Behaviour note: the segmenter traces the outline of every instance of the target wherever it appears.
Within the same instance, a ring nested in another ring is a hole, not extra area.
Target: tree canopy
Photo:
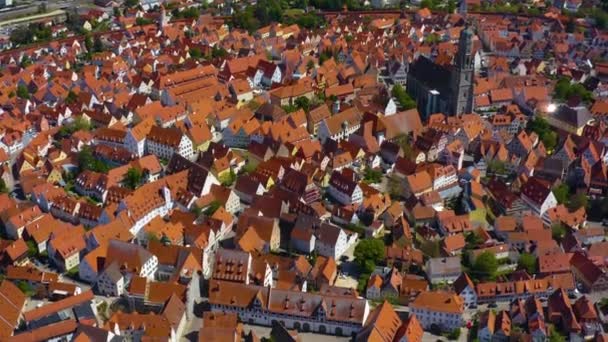
[[[106,173],[110,169],[109,165],[93,156],[92,150],[89,146],[85,146],[78,154],[78,160],[80,171],[88,170],[97,172]]]
[[[568,185],[564,183],[561,184],[553,188],[552,191],[556,199],[559,204],[563,204],[567,202],[568,200],[570,190]]]
[[[556,147],[557,143],[557,134],[549,125],[547,121],[543,118],[539,117],[536,117],[528,122],[528,129],[536,133],[540,138],[544,145],[547,150],[552,150]]]
[[[8,193],[9,191],[9,190],[4,180],[5,179],[0,178],[0,193]]]
[[[588,198],[586,194],[584,193],[580,193],[573,195],[570,199],[568,206],[570,210],[576,210],[582,207],[586,207],[588,203]]]
[[[197,19],[200,15],[200,9],[196,7],[190,7],[181,11],[177,9],[177,8],[173,10],[171,14],[173,18],[179,19],[183,18],[184,19]]]
[[[17,87],[16,94],[19,98],[25,99],[29,99],[30,95],[28,88],[24,85],[23,84],[19,84]]]
[[[567,100],[573,97],[578,97],[585,102],[589,102],[593,101],[593,94],[589,91],[580,83],[573,83],[567,78],[560,78],[556,84],[554,90],[554,94],[557,99],[563,100]]]
[[[563,238],[566,233],[566,228],[560,223],[556,223],[551,226],[552,231],[552,235],[553,239],[559,241]]]
[[[521,253],[518,260],[518,267],[525,270],[530,274],[534,274],[536,273],[537,265],[537,258],[533,254],[527,253]]]
[[[396,98],[399,103],[400,107],[404,110],[407,110],[412,109],[417,107],[416,102],[416,101],[409,96],[405,90],[400,84],[396,84],[392,89],[392,96]]]
[[[364,182],[369,183],[380,183],[382,180],[383,175],[381,171],[370,168],[366,168],[365,170],[364,177]]]
[[[494,279],[498,268],[498,263],[495,254],[487,251],[480,254],[475,260],[472,267],[471,274],[476,278],[482,280]]]
[[[385,250],[384,241],[377,239],[363,239],[356,247],[354,253],[355,262],[363,269],[363,273],[371,273],[377,263],[384,259],[385,255]]]
[[[308,6],[308,0],[296,0],[295,4],[290,4],[284,1],[278,0],[260,0],[254,5],[250,5],[245,8],[234,12],[232,19],[232,23],[235,27],[244,29],[251,32],[256,30],[273,22],[280,22],[288,25],[295,24],[308,29],[314,29],[324,25],[325,21],[323,16],[316,15],[315,13],[305,13],[301,10]],[[341,0],[328,0],[331,2],[341,2]],[[339,8],[343,7],[340,3]]]
[[[134,190],[141,184],[143,179],[143,175],[142,170],[132,167],[127,170],[127,172],[125,176],[125,183],[127,187],[133,190]]]
[[[71,122],[60,127],[60,128],[57,134],[57,138],[64,138],[68,137],[75,132],[83,130],[88,132],[91,128],[90,123],[82,117],[77,117]]]
[[[27,26],[20,26],[15,28],[11,33],[9,38],[12,43],[21,45],[26,44],[30,44],[36,42],[48,41],[52,39],[52,31],[49,26],[38,23],[33,23]]]
[[[213,200],[209,205],[203,212],[206,216],[211,216],[221,207],[221,203],[219,201]]]

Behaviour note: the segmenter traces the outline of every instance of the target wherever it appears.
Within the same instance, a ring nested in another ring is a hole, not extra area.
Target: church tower
[[[160,14],[159,18],[158,25],[161,31],[163,31],[163,28],[166,27],[169,21],[169,19],[166,12],[165,8],[161,3],[160,10]]]
[[[461,14],[466,20],[467,10],[467,0],[461,0],[459,4],[458,10],[459,14]]]
[[[458,115],[472,112],[473,108],[473,80],[474,72],[473,49],[473,33],[468,25],[460,33],[458,52],[455,58],[455,62],[452,70],[451,81],[451,109],[452,115]]]

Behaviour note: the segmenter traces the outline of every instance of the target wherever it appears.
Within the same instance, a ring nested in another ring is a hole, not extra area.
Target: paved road
[[[0,22],[5,20],[9,20],[28,15],[33,15],[38,13],[39,7],[41,1],[35,1],[11,10],[0,11]],[[93,0],[68,0],[64,1],[51,1],[47,2],[47,12],[51,12],[55,10],[62,9],[67,9],[76,7],[78,9],[83,8],[100,8],[93,4]]]

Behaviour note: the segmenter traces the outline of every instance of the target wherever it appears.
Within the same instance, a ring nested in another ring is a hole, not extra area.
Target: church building
[[[417,102],[418,109],[424,121],[430,114],[441,113],[449,115],[458,115],[472,112],[473,106],[473,83],[474,69],[473,46],[473,32],[468,26],[460,33],[458,52],[452,65],[448,66],[439,65],[425,56],[418,57],[410,66],[407,78],[407,91]]]

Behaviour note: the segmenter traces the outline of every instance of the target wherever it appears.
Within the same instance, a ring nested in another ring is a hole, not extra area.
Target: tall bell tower
[[[451,106],[452,115],[458,115],[472,112],[473,108],[473,80],[474,72],[473,49],[473,32],[468,25],[460,32],[458,51],[452,71],[451,90],[452,95]]]

